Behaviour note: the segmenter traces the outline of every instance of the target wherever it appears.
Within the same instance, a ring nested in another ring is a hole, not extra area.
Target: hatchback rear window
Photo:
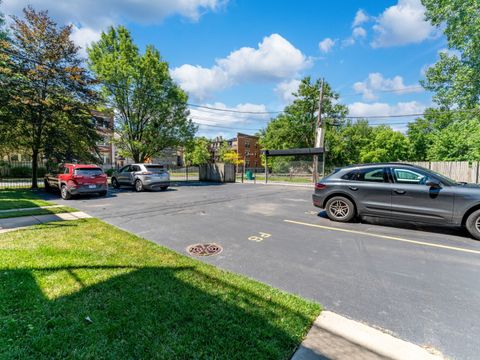
[[[385,174],[383,168],[367,168],[365,169],[360,169],[352,171],[342,176],[342,179],[347,180],[357,181],[376,182],[385,182]]]
[[[99,168],[76,168],[74,174],[77,176],[96,176],[101,175],[103,174],[103,170]]]
[[[163,172],[165,169],[166,168],[162,165],[145,165],[145,166],[148,171],[155,172]]]

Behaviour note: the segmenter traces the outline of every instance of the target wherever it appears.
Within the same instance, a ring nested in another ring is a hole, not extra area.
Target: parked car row
[[[355,165],[339,169],[316,184],[313,196],[313,205],[320,208],[325,209],[327,215],[332,221],[347,222],[358,216],[369,216],[443,225],[464,226],[474,238],[480,239],[480,186],[475,184],[459,183],[435,172],[413,165],[394,163]]]
[[[70,199],[72,196],[84,194],[98,194],[106,197],[108,189],[108,180],[107,176],[101,168],[95,165],[73,164],[65,164],[59,167],[57,171],[51,173],[47,173],[44,178],[44,183],[46,191],[51,191],[55,190],[60,191],[61,197],[66,200]],[[138,192],[145,190],[166,190],[170,185],[170,176],[165,166],[156,164],[131,164],[124,167],[112,174],[111,183],[113,187],[118,189],[122,186],[129,186],[134,188]]]

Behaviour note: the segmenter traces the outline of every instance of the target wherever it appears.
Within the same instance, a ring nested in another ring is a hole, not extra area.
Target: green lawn
[[[43,200],[40,197],[36,192],[29,190],[21,190],[18,189],[14,190],[0,190],[0,210],[37,207],[43,206],[54,205],[53,203]]]
[[[0,359],[7,359],[209,359],[288,359],[320,311],[319,305],[275,289],[247,278],[227,272],[171,251],[94,219],[87,219],[60,223],[46,224],[0,235]]]

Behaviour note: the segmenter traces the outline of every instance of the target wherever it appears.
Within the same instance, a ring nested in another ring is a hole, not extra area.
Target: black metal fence
[[[0,160],[0,189],[30,188],[32,185],[32,161],[6,161]],[[42,160],[37,166],[38,187],[43,187],[43,177],[47,171],[45,163]]]

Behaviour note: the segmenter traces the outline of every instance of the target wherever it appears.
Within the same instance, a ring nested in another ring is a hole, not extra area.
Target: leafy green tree
[[[170,76],[167,63],[162,60],[158,51],[152,46],[147,46],[144,54],[140,54],[138,48],[134,43],[128,30],[123,25],[116,28],[111,27],[107,32],[103,32],[99,41],[92,44],[88,50],[90,67],[103,85],[103,92],[110,105],[117,110],[117,131],[120,136],[118,143],[119,151],[124,156],[133,158],[137,162],[142,162],[146,159],[159,155],[164,149],[183,145],[192,139],[196,131],[194,124],[188,119],[187,96],[174,82]]]
[[[383,125],[373,128],[369,141],[360,151],[360,162],[364,163],[377,162],[402,161],[410,158],[410,146],[408,138],[399,131],[395,131],[389,127]]]
[[[366,120],[360,120],[353,123],[349,121],[334,127],[330,126],[326,134],[326,144],[328,149],[327,158],[328,165],[339,166],[353,164],[362,162],[360,154],[362,149],[366,147],[371,139],[372,135],[373,129]]]
[[[203,137],[198,137],[200,138],[196,138],[187,145],[185,153],[185,161],[187,165],[192,165],[196,166],[207,163],[211,161],[210,142],[207,138]]]
[[[97,96],[87,70],[82,65],[82,61],[78,54],[78,49],[70,39],[72,31],[71,26],[58,27],[49,17],[46,11],[38,12],[29,7],[24,10],[24,20],[13,16],[13,23],[9,36],[8,47],[3,49],[7,56],[4,62],[0,64],[0,88],[5,90],[1,106],[2,114],[9,113],[1,119],[11,132],[9,136],[14,139],[18,149],[28,149],[32,158],[32,188],[37,188],[37,166],[40,154],[50,155],[46,152],[56,142],[61,142],[64,137],[74,137],[69,149],[75,156],[77,147],[94,149],[98,137],[91,123],[90,108],[96,105]],[[80,128],[83,130],[77,133],[71,130]],[[56,138],[51,137],[52,131],[56,132]]]
[[[426,80],[422,83],[425,88],[435,93],[434,99],[442,108],[447,109],[456,106],[462,109],[469,109],[478,107],[480,96],[480,2],[476,0],[421,0],[426,9],[426,18],[435,26],[443,30],[448,42],[448,48],[453,51],[440,53],[440,60],[426,71]]]
[[[434,130],[434,122],[427,118],[418,118],[414,121],[409,123],[407,133],[411,146],[411,159],[415,161],[424,161],[428,158],[427,154],[432,142],[432,133]]]
[[[260,142],[263,148],[272,149],[309,148],[314,147],[315,137],[315,131],[319,106],[319,94],[320,80],[312,81],[311,77],[305,77],[301,82],[297,91],[293,94],[295,99],[291,105],[285,107],[284,112],[270,121],[267,127],[261,131],[261,135]],[[346,106],[338,103],[339,94],[333,91],[328,83],[324,84],[324,93],[322,105],[322,120],[328,123],[332,123],[344,118],[348,111]],[[283,162],[289,159],[282,158],[272,158],[270,166],[274,166],[274,162]]]

